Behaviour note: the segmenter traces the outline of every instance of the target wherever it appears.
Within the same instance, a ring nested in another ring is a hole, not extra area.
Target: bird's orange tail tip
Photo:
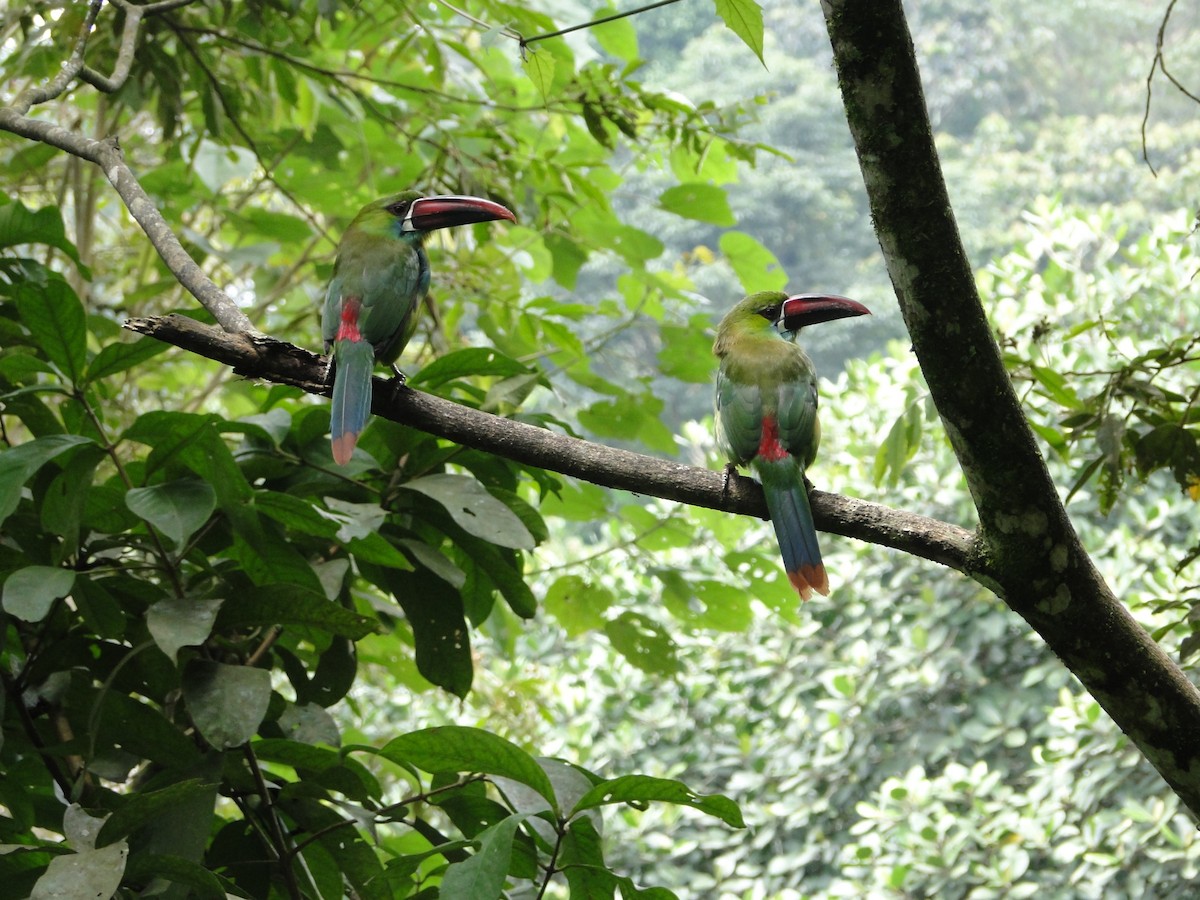
[[[351,458],[357,441],[358,433],[346,432],[332,439],[331,443],[332,455],[335,462],[340,465],[345,465]]]
[[[791,571],[787,573],[790,582],[800,595],[802,600],[808,600],[814,591],[824,596],[829,596],[829,586],[827,574],[823,564],[812,565],[806,564],[796,571]]]

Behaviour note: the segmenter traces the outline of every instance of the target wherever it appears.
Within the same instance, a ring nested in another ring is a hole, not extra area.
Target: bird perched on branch
[[[431,231],[447,227],[501,219],[516,221],[513,213],[500,204],[479,197],[446,195],[426,197],[415,191],[407,191],[371,202],[360,210],[342,236],[322,312],[322,330],[327,354],[332,350],[334,374],[331,411],[331,438],[333,459],[340,464],[348,462],[371,411],[372,373],[376,361],[393,363],[415,331],[417,311],[429,288],[431,268],[422,242]]]
[[[803,472],[815,457],[820,438],[816,376],[810,359],[794,340],[804,326],[846,317],[870,314],[864,305],[844,297],[813,294],[787,295],[781,292],[760,292],[744,298],[721,320],[713,350],[720,360],[715,393],[716,444],[734,466],[748,465],[761,482],[789,580],[805,601],[814,591],[828,596],[828,579],[822,562]]]

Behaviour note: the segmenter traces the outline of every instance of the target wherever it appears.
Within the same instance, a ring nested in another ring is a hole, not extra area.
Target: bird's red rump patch
[[[777,420],[772,416],[765,416],[763,420],[759,447],[757,455],[765,461],[775,462],[789,457],[789,452],[780,444]]]
[[[361,300],[355,296],[343,299],[341,311],[340,323],[336,338],[338,340],[348,340],[357,343],[363,339],[359,327],[359,315],[361,308]]]

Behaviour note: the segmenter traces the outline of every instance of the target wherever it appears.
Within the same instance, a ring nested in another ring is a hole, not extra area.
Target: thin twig
[[[128,79],[134,59],[138,34],[146,7],[123,3],[121,7],[125,12],[125,19],[116,62],[111,76],[105,76],[85,64],[79,72],[79,78],[102,92],[111,93],[118,91]]]
[[[572,26],[552,32],[538,35],[528,38],[520,38],[520,44],[522,50],[531,43],[565,35],[576,31],[593,27],[635,15],[678,2],[680,0],[657,0],[659,1],[636,9],[614,14],[584,23]]]
[[[84,64],[83,59],[89,36],[104,0],[91,0],[84,22],[71,53],[56,76],[43,87],[31,87],[22,92],[13,105],[13,109],[23,116],[34,106],[47,102],[62,95],[76,78]]]

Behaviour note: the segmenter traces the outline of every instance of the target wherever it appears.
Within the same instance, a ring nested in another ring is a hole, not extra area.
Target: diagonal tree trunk
[[[1097,571],[1068,518],[1002,362],[961,243],[935,149],[911,37],[900,0],[822,0],[846,113],[864,178],[876,230],[913,347],[979,512],[980,528],[967,572],[999,595],[1034,628],[1133,741],[1195,815],[1200,816],[1200,693],[1124,608]]]

